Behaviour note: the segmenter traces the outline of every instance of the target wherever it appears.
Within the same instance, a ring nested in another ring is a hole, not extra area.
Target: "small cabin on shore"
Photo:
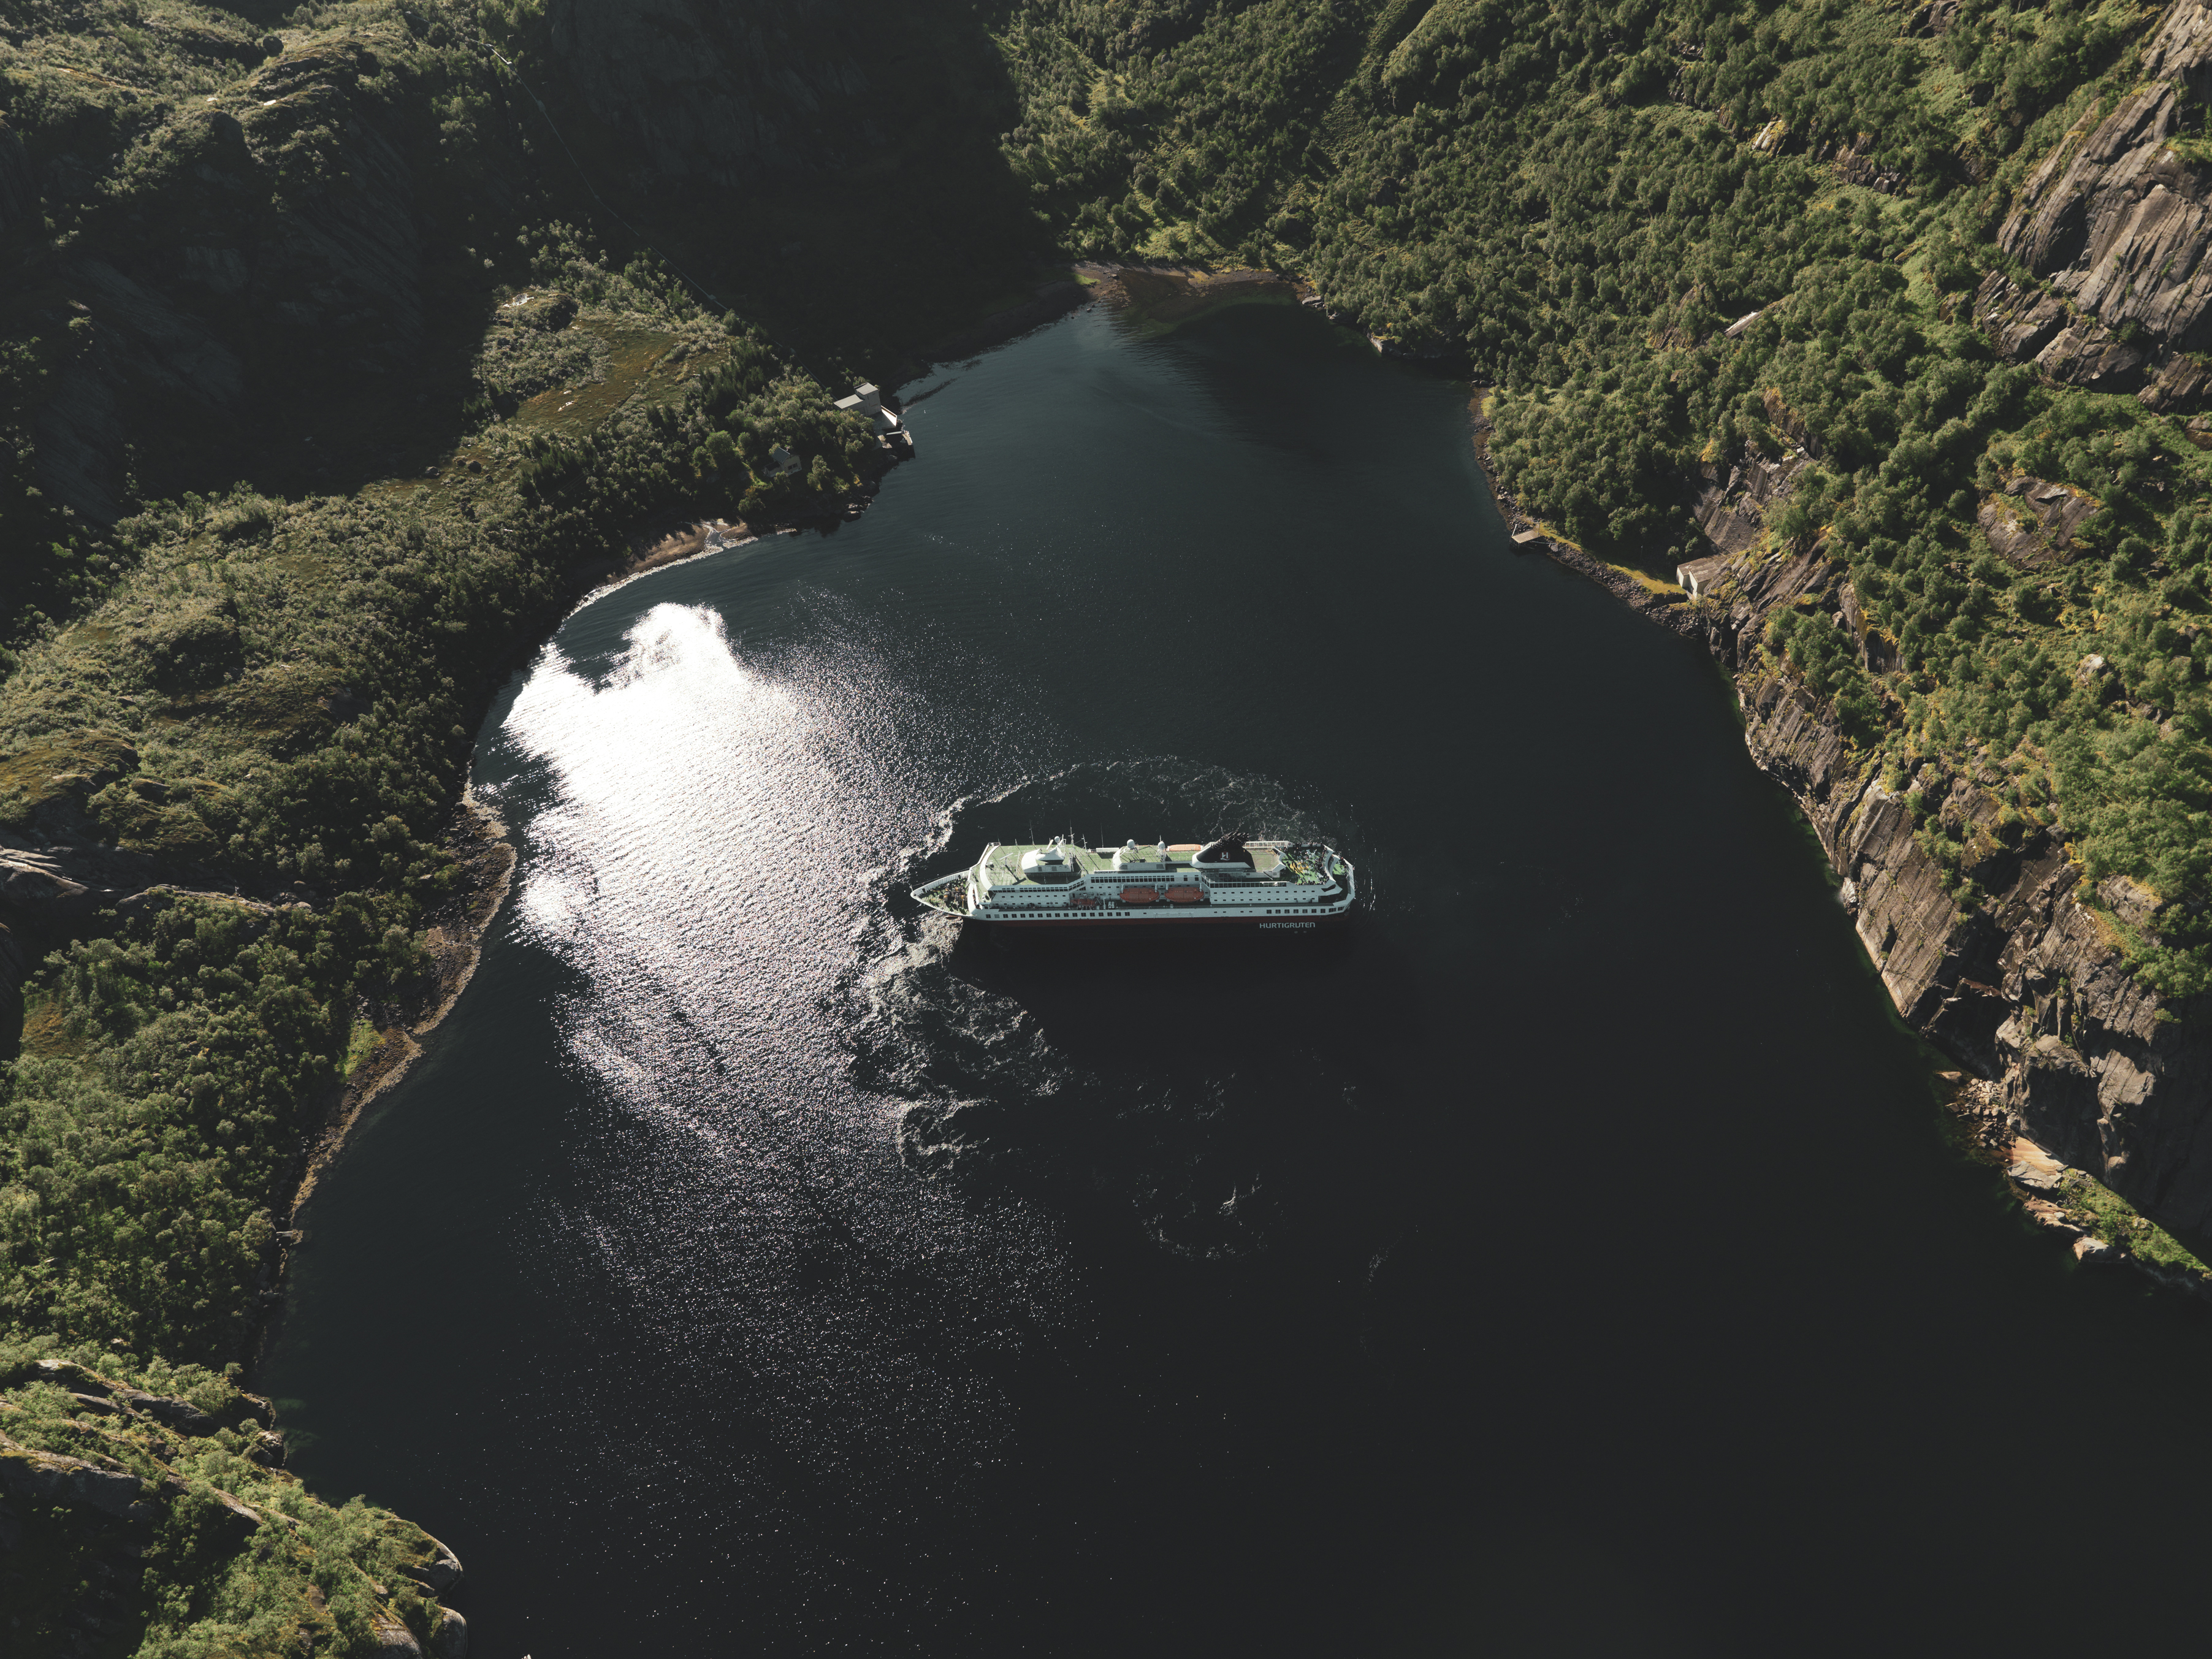
[[[851,395],[836,401],[834,406],[841,413],[857,415],[868,419],[876,435],[880,437],[902,427],[898,415],[884,407],[880,389],[872,383],[863,382],[858,385]]]

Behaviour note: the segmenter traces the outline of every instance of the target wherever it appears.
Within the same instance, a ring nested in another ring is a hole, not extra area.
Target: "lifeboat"
[[[1122,889],[1119,896],[1121,902],[1134,905],[1147,905],[1156,902],[1159,896],[1158,890],[1151,886],[1129,886]]]
[[[1181,904],[1184,905],[1201,903],[1205,902],[1205,895],[1200,889],[1192,886],[1177,886],[1170,888],[1166,893],[1166,898],[1170,904]]]

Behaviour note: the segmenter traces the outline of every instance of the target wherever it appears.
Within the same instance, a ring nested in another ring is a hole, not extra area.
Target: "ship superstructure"
[[[964,920],[1019,928],[1084,928],[1126,933],[1170,926],[1224,927],[1285,933],[1312,933],[1343,918],[1357,896],[1354,867],[1341,854],[1321,843],[1255,840],[1232,836],[1206,843],[1125,842],[1120,848],[1082,847],[1061,838],[1040,845],[991,845],[973,866],[915,889],[914,897],[927,907]]]

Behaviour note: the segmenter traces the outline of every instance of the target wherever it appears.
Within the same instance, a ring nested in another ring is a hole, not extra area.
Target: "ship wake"
[[[987,844],[1040,841],[1057,833],[1095,847],[1133,838],[1198,841],[1228,831],[1298,841],[1352,834],[1347,816],[1295,798],[1271,780],[1161,759],[1074,767],[947,808],[927,840],[878,874],[872,933],[847,991],[855,1004],[849,1028],[857,1080],[896,1104],[902,1157],[922,1174],[1137,1224],[1158,1247],[1182,1256],[1235,1257],[1267,1248],[1333,1181],[1326,1149],[1347,1118],[1376,1111],[1388,1082],[1362,1073],[1363,1039],[1327,1012],[1364,973],[1358,948],[1285,951],[1276,940],[1018,940],[1012,949],[912,902],[911,888],[973,862]]]

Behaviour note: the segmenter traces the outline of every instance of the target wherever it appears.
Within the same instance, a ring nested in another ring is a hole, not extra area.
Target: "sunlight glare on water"
[[[589,966],[595,1010],[617,1009],[642,1026],[701,996],[742,1026],[714,1025],[718,1036],[757,1042],[775,1014],[829,988],[821,973],[838,959],[817,943],[860,898],[850,859],[863,834],[865,802],[844,798],[832,773],[815,761],[809,739],[818,720],[799,696],[747,670],[732,653],[719,615],[702,606],[659,604],[629,630],[629,648],[603,684],[594,684],[549,647],[517,699],[507,727],[515,744],[552,770],[551,799],[528,826],[537,856],[524,877],[517,904],[538,939]],[[799,863],[766,851],[808,847],[819,859]],[[751,972],[728,973],[732,963],[752,963]]]
[[[531,786],[486,788],[495,808],[530,797],[514,912],[520,935],[574,969],[555,1014],[568,1066],[631,1125],[582,1149],[592,1186],[537,1211],[526,1254],[565,1299],[611,1308],[648,1343],[714,1358],[691,1384],[743,1394],[751,1431],[723,1448],[726,1476],[760,1480],[770,1465],[803,1464],[863,1515],[886,1480],[957,1509],[963,1480],[989,1454],[1006,1403],[986,1376],[934,1365],[900,1340],[898,1325],[937,1300],[935,1264],[950,1261],[1018,1306],[1051,1291],[1052,1255],[1042,1232],[1024,1217],[967,1218],[955,1200],[901,1176],[883,1104],[849,1088],[836,1024],[858,918],[871,906],[870,864],[928,827],[898,795],[856,789],[841,760],[842,702],[865,705],[871,695],[865,652],[814,660],[799,681],[773,678],[740,659],[713,608],[664,602],[636,619],[611,668],[595,678],[548,646],[517,696],[503,731]],[[687,1487],[702,1473],[687,1460],[659,1478]],[[961,1260],[988,1244],[988,1264]]]
[[[1505,536],[1469,444],[1468,391],[1287,307],[1233,312],[1150,343],[1091,313],[936,379],[907,406],[919,450],[860,521],[654,571],[581,607],[494,702],[472,775],[518,845],[517,884],[466,994],[315,1191],[261,1384],[319,1491],[367,1493],[447,1539],[469,1565],[461,1603],[479,1659],[633,1652],[1058,1656],[1941,1652],[2141,1647],[2202,1561],[2203,1328],[2075,1265],[1940,1138],[1923,1058],[1899,1029],[1796,810],[1747,757],[1729,689],[1708,658]],[[1331,837],[1357,859],[1371,904],[1335,951],[1000,951],[912,905],[911,881],[1063,829],[1105,842],[1243,830]],[[2099,1526],[2021,1526],[2068,1488],[2067,1425],[2095,1439]],[[2097,1376],[2125,1378],[2129,1411],[2095,1413]]]

